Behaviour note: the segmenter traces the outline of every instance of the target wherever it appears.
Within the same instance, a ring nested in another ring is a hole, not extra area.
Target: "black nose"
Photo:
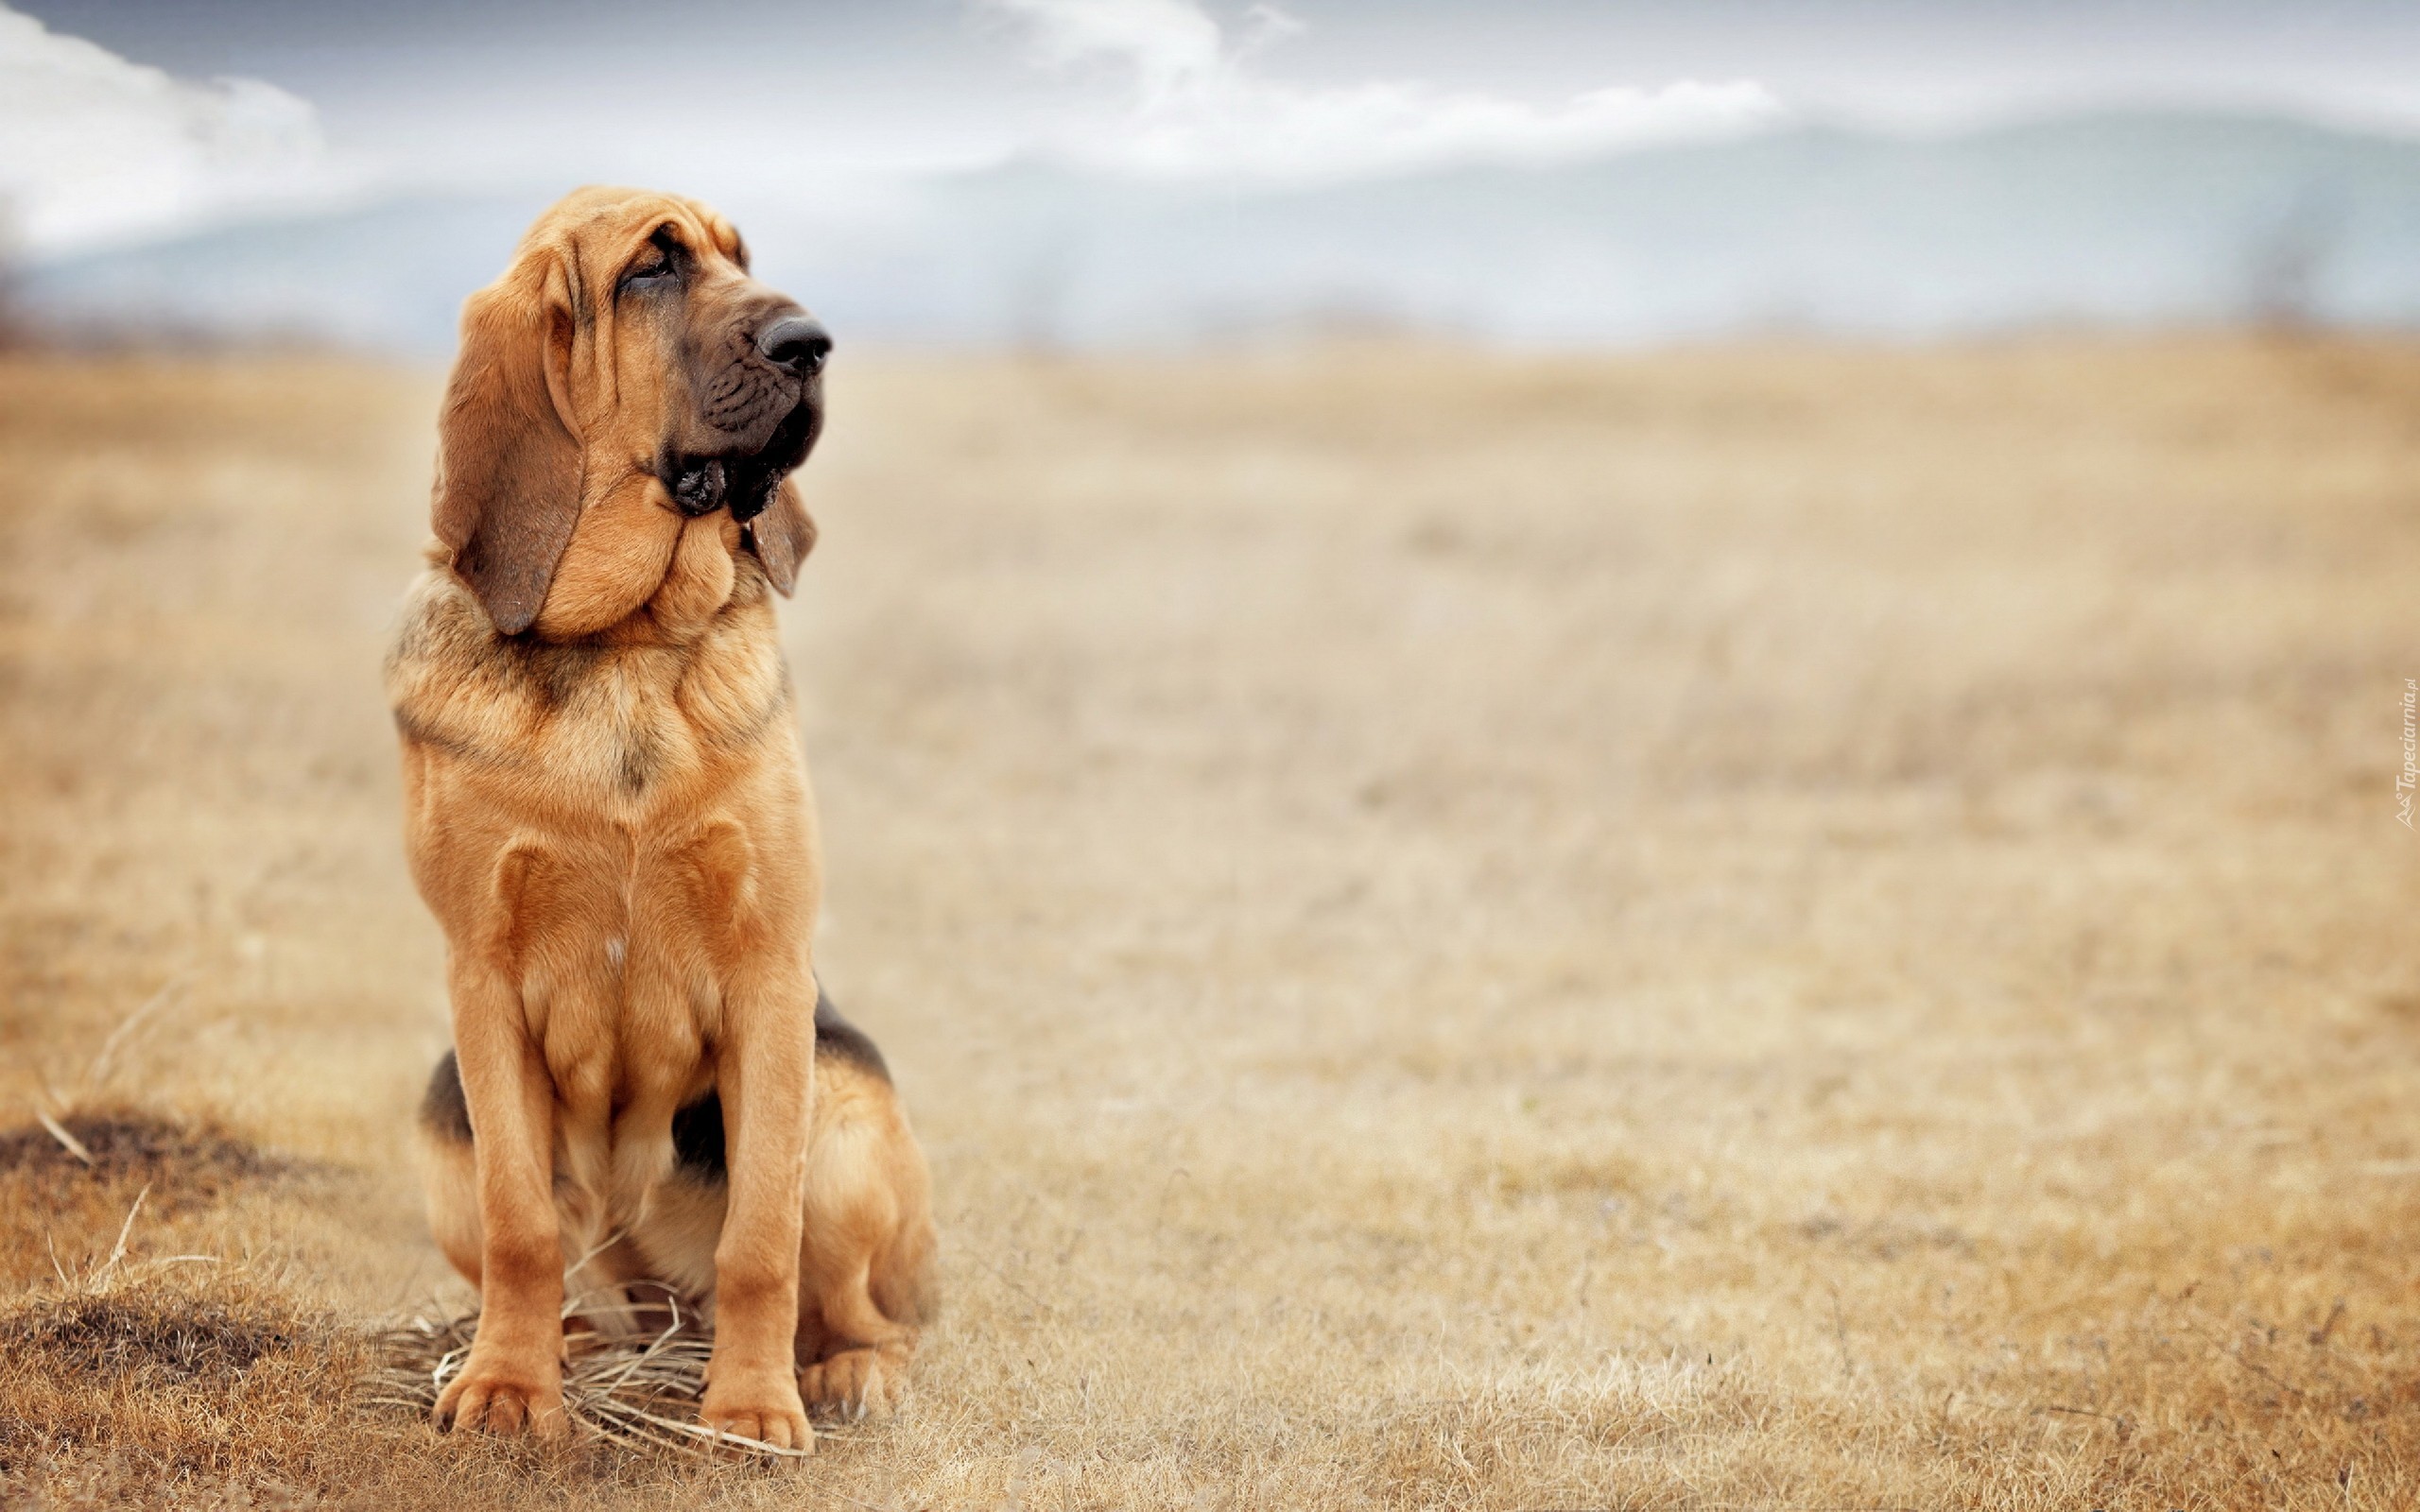
[[[786,317],[773,321],[758,334],[756,344],[759,351],[768,360],[803,377],[817,374],[824,365],[833,345],[828,333],[815,320],[803,315]]]

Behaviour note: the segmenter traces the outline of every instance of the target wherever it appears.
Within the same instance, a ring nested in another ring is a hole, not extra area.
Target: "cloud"
[[[1777,98],[1757,82],[1682,80],[1651,88],[1610,86],[1549,106],[1404,80],[1311,87],[1266,77],[1252,67],[1253,57],[1304,26],[1273,5],[1253,5],[1235,40],[1194,0],[975,0],[979,7],[1012,20],[1026,32],[1033,60],[1052,68],[1102,63],[1129,74],[1132,97],[1111,130],[1095,126],[1062,142],[1061,150],[1097,165],[1164,176],[1239,175],[1294,180],[1338,179],[1474,162],[1563,162],[1633,146],[1747,133],[1777,123],[1785,113]]]
[[[1146,96],[1157,95],[1217,69],[1222,60],[1222,37],[1219,24],[1187,0],[990,0],[994,9],[1027,24],[1034,60],[1058,67],[1103,57],[1132,67]]]
[[[12,248],[41,253],[142,235],[224,212],[326,190],[332,182],[315,112],[309,103],[260,80],[234,78],[195,82],[132,62],[83,39],[51,32],[34,18],[0,6],[0,253]]]

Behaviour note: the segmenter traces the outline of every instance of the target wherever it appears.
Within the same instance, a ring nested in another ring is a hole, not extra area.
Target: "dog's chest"
[[[420,594],[388,670],[390,695],[408,748],[415,875],[458,945],[493,952],[512,979],[567,1105],[592,1110],[693,1095],[730,986],[754,955],[803,961],[816,904],[813,820],[800,753],[787,720],[787,682],[767,609],[735,609],[707,634],[675,644],[546,644],[497,637],[441,581]]]
[[[618,809],[697,775],[713,735],[700,729],[681,704],[680,686],[683,667],[660,651],[608,653],[576,681],[549,731],[550,770],[585,787],[596,801]]]

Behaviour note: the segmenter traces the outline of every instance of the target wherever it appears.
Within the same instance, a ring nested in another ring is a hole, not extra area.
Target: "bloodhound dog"
[[[717,1433],[782,1447],[809,1448],[808,1406],[878,1415],[890,1407],[931,1303],[935,1241],[925,1165],[878,1051],[820,996],[811,955],[821,886],[817,829],[770,595],[789,593],[816,533],[789,476],[818,438],[827,335],[796,303],[751,279],[741,237],[711,208],[663,194],[590,187],[540,217],[498,282],[470,297],[442,415],[429,566],[410,593],[386,681],[403,748],[407,849],[416,884],[446,936],[454,1048],[438,1065],[420,1120],[434,1235],[482,1298],[475,1342],[434,1409],[438,1425],[560,1434],[565,1329],[610,1334],[707,1315],[715,1332],[700,1419]]]

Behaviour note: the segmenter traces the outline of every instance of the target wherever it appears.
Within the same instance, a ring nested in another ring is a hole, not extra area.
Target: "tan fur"
[[[675,356],[777,298],[746,277],[735,233],[711,210],[668,197],[593,189],[569,198],[534,227],[505,278],[472,301],[446,416],[431,566],[411,591],[387,681],[404,747],[407,848],[419,889],[445,931],[459,1078],[475,1142],[428,1141],[428,1199],[439,1246],[483,1295],[477,1339],[437,1407],[440,1420],[503,1430],[560,1428],[564,1274],[601,1329],[625,1315],[579,1293],[633,1297],[650,1280],[712,1314],[717,1331],[702,1420],[718,1430],[779,1444],[808,1444],[807,1400],[875,1412],[890,1406],[923,1315],[934,1245],[923,1159],[887,1079],[815,1049],[812,932],[821,888],[817,829],[768,588],[789,578],[813,534],[791,486],[747,529],[725,511],[683,519],[653,469],[697,424]],[[674,1175],[671,1118],[711,1089],[726,1118],[728,1183],[707,1190]],[[660,234],[677,234],[697,268],[676,306],[615,299],[617,272]]]

